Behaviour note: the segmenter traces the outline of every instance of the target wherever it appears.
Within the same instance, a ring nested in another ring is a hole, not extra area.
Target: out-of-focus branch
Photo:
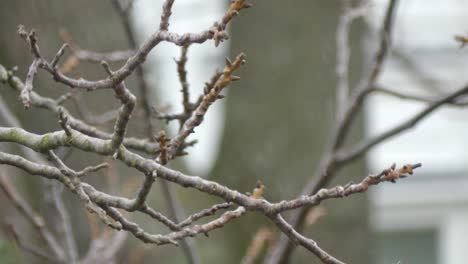
[[[59,218],[58,222],[61,226],[56,229],[63,234],[60,235],[64,238],[64,243],[65,251],[67,254],[67,260],[73,263],[78,260],[78,251],[72,225],[70,216],[64,204],[62,196],[63,186],[57,183],[52,184],[52,193],[53,191],[52,197],[54,200],[54,206],[58,213],[58,218]]]
[[[349,34],[351,25],[354,20],[364,15],[368,8],[368,1],[362,1],[358,7],[351,8],[351,0],[343,0],[343,10],[339,20],[336,35],[336,45],[337,55],[336,72],[338,81],[336,100],[336,115],[337,119],[341,119],[348,103],[349,89],[349,78],[348,74],[350,53],[349,50]]]
[[[179,229],[190,225],[194,222],[202,218],[215,214],[218,210],[225,209],[229,208],[233,204],[228,202],[227,203],[223,203],[214,205],[208,209],[204,209],[199,212],[193,214],[188,217],[184,220],[177,224],[177,228]]]
[[[54,257],[59,260],[64,261],[65,259],[65,253],[63,249],[58,243],[56,239],[52,233],[48,229],[45,224],[44,219],[40,215],[36,214],[23,197],[19,193],[11,182],[8,176],[2,173],[0,176],[0,187],[6,195],[11,202],[18,210],[33,226],[37,231],[40,236],[44,241],[46,246],[52,253]]]
[[[425,103],[432,103],[436,101],[440,98],[434,97],[423,96],[417,95],[407,94],[392,90],[384,87],[380,85],[373,85],[375,86],[372,91],[374,93],[379,93],[391,96],[400,99],[408,100]],[[446,103],[446,104],[451,106],[462,107],[468,106],[468,101],[464,100],[455,100],[451,101]]]
[[[440,88],[440,81],[438,81],[436,77],[430,74],[423,68],[412,58],[410,54],[401,49],[394,49],[392,52],[392,57],[400,63],[402,69],[412,78],[417,80],[425,90],[430,93],[437,94],[442,94],[446,91]]]
[[[295,230],[281,215],[278,214],[271,217],[272,220],[276,225],[285,235],[289,237],[290,240],[302,246],[308,250],[316,255],[323,263],[330,264],[343,264],[345,263],[337,259],[321,248],[319,246],[314,240],[305,237]]]
[[[391,36],[396,7],[398,0],[391,0],[386,11],[380,38],[380,44],[375,56],[369,75],[363,80],[353,96],[344,116],[342,120],[339,120],[339,124],[336,130],[336,134],[333,141],[333,150],[336,150],[342,146],[346,138],[349,133],[350,127],[356,115],[361,108],[364,100],[372,89],[374,84],[381,72],[383,64],[387,56],[391,41]]]
[[[83,61],[87,61],[97,63],[101,63],[101,61],[115,62],[122,61],[129,59],[135,52],[134,50],[127,50],[107,52],[97,52],[83,49],[76,44],[70,35],[67,31],[62,29],[59,34],[63,42],[67,43],[71,51],[76,58]]]
[[[274,235],[273,231],[268,228],[264,227],[262,227],[257,231],[253,237],[252,241],[247,250],[247,251],[246,255],[242,258],[241,264],[253,264],[258,257],[260,255],[263,248],[266,243],[270,244],[270,247],[274,242]]]
[[[76,107],[79,117],[85,121],[87,123],[91,125],[102,125],[114,120],[117,118],[119,110],[117,109],[111,110],[107,112],[101,114],[91,113],[84,101],[80,93],[74,93],[69,97],[71,97],[72,101]]]
[[[158,177],[178,184],[184,187],[191,187],[203,192],[222,198],[227,201],[231,201],[248,208],[263,211],[269,214],[281,212],[285,210],[290,210],[305,205],[315,205],[317,202],[313,195],[304,195],[297,199],[272,204],[264,200],[252,198],[213,181],[206,180],[199,177],[186,175],[163,166],[150,159],[146,159],[121,148],[117,157],[119,159],[126,164],[130,165],[144,173],[152,173]],[[106,148],[110,148],[107,143],[94,138],[94,143],[92,148],[86,145],[89,139],[70,140],[62,143],[60,138],[66,138],[65,132],[58,132],[47,134],[43,136],[38,136],[17,128],[0,128],[0,142],[5,141],[12,141],[28,147],[35,148],[34,144],[43,144],[40,149],[43,150],[52,147],[44,143],[43,139],[46,138],[52,146],[57,147],[61,144],[70,143],[78,148],[84,148],[88,151],[104,151],[100,154],[112,155]],[[58,180],[67,186],[71,186],[69,177],[63,176],[60,171],[55,171],[54,168],[45,165],[32,163],[18,156],[2,153],[0,159],[0,163],[4,163],[19,167],[32,174],[42,175],[49,178]],[[94,188],[89,185],[82,183],[84,189],[94,200],[98,200],[108,206],[123,208],[131,208],[133,202],[127,199],[103,194],[92,194]],[[79,138],[80,134],[73,134],[73,138]],[[301,203],[301,205],[294,204],[297,202]],[[85,134],[80,136],[86,138]],[[73,133],[79,133],[74,130]]]
[[[360,183],[356,184],[350,183],[344,186],[339,186],[329,189],[321,189],[314,195],[297,199],[292,201],[282,202],[278,203],[278,207],[286,206],[289,207],[296,207],[308,208],[301,203],[307,201],[307,205],[317,205],[322,201],[327,199],[345,197],[350,195],[367,191],[370,186],[378,184],[385,181],[394,182],[399,179],[408,177],[408,174],[413,174],[413,170],[420,167],[420,163],[412,165],[410,164],[402,166],[399,170],[394,164],[388,169],[383,170],[381,173],[374,175],[370,175],[363,179]],[[318,246],[316,242],[303,236],[288,223],[278,214],[273,214],[269,216],[282,232],[287,235],[291,241],[295,241],[305,248],[314,253],[324,263],[330,263],[334,264],[343,263],[326,252]],[[317,202],[310,203],[311,200],[315,200]]]
[[[103,263],[116,263],[116,256],[119,249],[121,249],[128,235],[128,232],[118,232],[114,231],[112,235],[105,232],[99,237],[96,238],[91,241],[87,254],[78,262],[85,264]]]
[[[169,26],[169,20],[172,13],[171,9],[174,2],[174,0],[166,0],[163,5],[162,10],[162,12],[160,22],[160,28],[159,26],[160,31],[167,31]]]
[[[374,146],[404,131],[413,127],[420,121],[426,117],[431,113],[436,110],[443,105],[448,104],[455,101],[459,97],[468,94],[468,85],[467,85],[453,93],[441,98],[438,100],[431,103],[425,108],[406,121],[403,122],[373,138],[364,141],[357,144],[353,147],[347,152],[340,153],[337,157],[337,160],[342,163],[347,163],[361,156]]]
[[[22,239],[17,230],[17,229],[14,224],[10,224],[9,227],[14,239],[15,239],[18,244],[19,247],[25,251],[30,253],[41,258],[43,258],[48,261],[53,263],[59,261],[58,259],[46,253],[40,248],[30,244],[23,239]]]
[[[305,184],[302,194],[313,194],[330,182],[341,165],[337,161],[335,156],[345,142],[350,130],[351,125],[362,106],[365,99],[372,89],[373,85],[380,74],[382,66],[386,58],[391,40],[391,35],[393,27],[393,23],[398,0],[391,0],[388,5],[382,25],[380,36],[380,43],[368,76],[364,77],[360,84],[352,95],[348,103],[342,118],[337,120],[330,142],[323,154],[320,163],[317,168],[312,179]],[[293,242],[285,236],[281,236],[275,249],[271,251],[267,262],[271,264],[287,263],[294,248]],[[303,227],[308,208],[302,207],[291,215],[291,226],[300,233]]]

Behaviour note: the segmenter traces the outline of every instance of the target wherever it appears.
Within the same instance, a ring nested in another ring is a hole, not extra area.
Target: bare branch
[[[41,60],[36,58],[30,66],[26,79],[24,89],[22,90],[20,94],[20,98],[25,108],[28,109],[31,105],[31,100],[30,96],[31,92],[33,89],[33,81],[37,73],[39,65],[41,64]]]
[[[281,231],[288,236],[291,241],[294,241],[316,255],[323,263],[330,264],[344,264],[344,262],[340,261],[318,246],[317,242],[311,239],[305,237],[298,232],[289,224],[278,214],[271,217],[272,220]]]
[[[162,235],[156,235],[150,234],[146,232],[137,224],[126,219],[117,209],[109,207],[104,207],[104,208],[108,214],[122,225],[122,229],[126,230],[132,233],[136,237],[146,243],[152,243],[161,245],[164,244],[169,244],[178,245],[174,239],[169,238]]]
[[[339,162],[346,163],[351,161],[359,157],[365,153],[371,148],[376,145],[416,125],[420,121],[426,117],[431,113],[436,110],[443,105],[448,104],[455,101],[459,97],[468,94],[468,85],[467,85],[453,93],[441,98],[438,100],[431,103],[425,108],[406,121],[399,124],[375,137],[357,144],[349,152],[341,153],[338,155],[337,159]]]
[[[173,158],[186,138],[192,133],[193,133],[195,128],[200,125],[208,109],[211,105],[218,97],[223,88],[227,86],[232,82],[241,78],[233,75],[234,71],[238,70],[241,65],[245,63],[245,55],[241,52],[231,64],[228,60],[222,75],[218,78],[215,84],[208,94],[204,96],[202,101],[196,109],[195,115],[188,120],[184,125],[180,132],[171,140],[170,146],[168,151],[170,159],[174,159]]]
[[[440,98],[423,96],[408,94],[406,94],[386,88],[380,85],[374,85],[374,87],[372,90],[373,93],[379,93],[391,96],[397,98],[401,99],[408,100],[425,103],[432,103],[438,100]],[[446,104],[451,106],[462,107],[468,106],[468,101],[464,100],[455,100],[451,101],[446,103]]]
[[[160,31],[167,31],[169,26],[169,20],[172,13],[171,10],[174,0],[166,0],[163,5],[161,18],[160,23],[160,28],[159,26]]]
[[[352,21],[364,15],[368,8],[368,2],[363,0],[358,7],[352,8],[350,6],[351,2],[348,0],[343,0],[343,10],[339,20],[336,35],[336,43],[337,57],[336,70],[338,81],[336,100],[336,111],[337,119],[341,119],[347,106],[349,91],[349,81],[348,77],[349,63],[349,33]]]
[[[74,57],[78,59],[83,61],[87,61],[97,63],[101,63],[102,61],[115,62],[127,60],[136,52],[133,50],[127,50],[107,52],[97,52],[84,49],[80,48],[73,40],[69,33],[64,30],[60,30],[59,34],[63,42],[64,42],[69,46],[72,53]]]
[[[177,228],[179,229],[190,225],[194,222],[202,218],[215,214],[218,210],[222,209],[226,209],[232,206],[232,203],[227,202],[229,203],[223,203],[214,205],[211,207],[207,209],[205,209],[191,215],[184,220],[177,224]]]
[[[96,81],[90,81],[82,78],[78,79],[70,78],[59,71],[50,64],[45,61],[38,66],[50,73],[56,81],[75,88],[80,88],[89,90],[104,89],[114,87],[123,81],[140,65],[145,61],[150,51],[162,41],[169,42],[179,46],[184,46],[197,43],[200,44],[210,39],[214,39],[216,47],[221,42],[227,38],[227,34],[224,30],[227,25],[238,12],[243,9],[252,6],[243,0],[234,0],[231,4],[228,10],[221,20],[213,25],[210,29],[197,34],[191,33],[186,33],[181,35],[163,30],[156,32],[137,50],[133,56],[129,58],[123,66],[115,72],[113,76],[108,78]],[[32,38],[36,41],[34,30],[31,32]],[[38,47],[35,41],[30,47]],[[23,32],[25,32],[24,27],[21,27]],[[37,58],[40,58],[38,51]],[[170,2],[171,0],[166,0]]]

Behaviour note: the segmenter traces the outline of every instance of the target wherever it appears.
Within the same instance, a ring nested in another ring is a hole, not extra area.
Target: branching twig
[[[35,106],[47,109],[59,115],[59,122],[62,130],[41,135],[22,130],[17,121],[8,117],[8,111],[1,111],[14,127],[0,127],[0,142],[13,142],[22,146],[29,160],[17,155],[0,152],[0,163],[15,166],[31,174],[54,180],[58,187],[54,189],[55,201],[63,223],[66,251],[61,254],[59,246],[48,240],[45,228],[34,216],[32,210],[10,193],[10,198],[34,225],[59,260],[80,261],[77,251],[69,217],[63,205],[59,188],[65,187],[80,198],[88,210],[97,214],[99,218],[112,228],[126,230],[145,243],[177,245],[179,240],[189,262],[194,263],[200,262],[191,237],[215,230],[251,211],[257,211],[271,220],[286,236],[281,238],[269,261],[273,263],[287,262],[294,242],[313,253],[324,263],[343,263],[322,249],[315,241],[300,234],[308,209],[326,200],[340,198],[367,191],[369,187],[386,181],[394,182],[411,174],[420,164],[406,165],[398,169],[394,165],[378,174],[368,176],[358,183],[349,183],[343,186],[324,188],[344,164],[360,156],[376,144],[411,127],[443,104],[462,104],[456,100],[468,93],[468,86],[432,102],[426,108],[407,121],[371,139],[358,144],[347,151],[344,146],[351,126],[366,97],[373,91],[421,101],[430,101],[421,97],[407,95],[376,87],[376,81],[380,75],[390,46],[390,39],[397,0],[391,0],[384,18],[380,39],[380,45],[374,59],[374,63],[369,72],[351,96],[348,77],[349,53],[348,35],[351,21],[362,15],[367,1],[353,9],[347,0],[337,31],[337,115],[336,126],[329,147],[323,156],[315,178],[308,183],[299,197],[277,202],[270,202],[263,198],[264,186],[259,181],[251,196],[216,182],[190,175],[168,168],[167,164],[177,156],[184,154],[184,148],[195,143],[185,141],[202,122],[211,104],[222,97],[221,90],[240,78],[233,74],[246,60],[242,52],[232,63],[228,58],[223,72],[217,72],[207,84],[202,95],[195,103],[190,102],[186,67],[188,46],[213,39],[216,46],[228,38],[226,27],[240,11],[251,6],[244,0],[233,0],[223,17],[208,29],[199,33],[178,34],[168,30],[174,0],[164,0],[159,29],[138,48],[128,14],[130,4],[114,0],[130,44],[130,51],[101,54],[80,49],[69,37],[50,62],[41,56],[34,29],[28,32],[21,25],[18,30],[19,35],[25,39],[34,58],[24,83],[0,64],[0,82],[5,83],[18,91],[25,107]],[[151,116],[150,88],[146,82],[142,65],[151,51],[161,42],[168,42],[182,47],[180,59],[176,61],[181,86],[183,113],[157,116],[167,121],[178,119],[180,123],[179,132],[170,140],[163,131],[156,138],[156,127]],[[112,133],[106,133],[72,116],[61,104],[71,96],[69,92],[56,100],[40,96],[33,87],[33,81],[39,68],[45,70],[58,82],[74,88],[90,90],[112,89],[121,104]],[[80,171],[71,170],[55,153],[56,148],[80,149],[103,156],[111,156],[143,174],[144,178],[134,198],[125,198],[125,194],[113,195],[97,190],[94,186],[80,181],[81,177],[106,167],[106,163],[87,167]],[[103,60],[102,65],[109,76],[96,81],[70,78],[57,66],[67,46],[72,50],[75,60]],[[223,199],[224,203],[216,204],[184,218],[183,209],[169,183],[190,188]],[[145,140],[126,137],[130,118],[136,104],[136,98],[125,85],[125,81],[134,71],[138,79],[147,131]],[[107,236],[106,232],[95,232],[93,241],[85,257],[80,260],[91,262],[96,260],[101,250],[103,261],[111,261],[122,244],[127,233],[119,233],[113,236]],[[141,212],[165,225],[171,231],[167,234],[151,234],[130,219],[124,212]],[[152,208],[147,200],[155,179],[160,179],[169,207],[169,217]],[[226,211],[215,219],[202,224],[193,223],[235,204],[237,209]],[[259,255],[262,242],[256,240],[246,259],[252,259]],[[105,61],[112,61],[126,59],[120,68],[113,72]],[[31,150],[46,154],[55,166],[49,166],[42,158],[36,158]],[[290,225],[280,214],[295,209]],[[128,149],[138,150],[152,156],[146,158]],[[0,179],[0,184],[8,192],[8,186]],[[3,103],[0,96],[0,108]]]
[[[224,69],[223,74],[219,77],[211,90],[203,98],[200,104],[195,111],[195,115],[186,122],[180,132],[171,140],[169,150],[168,148],[169,158],[173,160],[173,158],[186,138],[192,133],[193,133],[195,128],[200,125],[208,109],[211,105],[218,97],[223,88],[227,87],[231,82],[241,79],[238,77],[233,75],[234,71],[238,70],[241,65],[245,63],[245,55],[241,52],[232,63],[228,59],[226,62],[226,66]]]
[[[323,153],[320,163],[317,168],[312,179],[307,183],[301,193],[306,195],[315,193],[329,183],[334,176],[341,165],[337,163],[336,154],[345,142],[350,130],[351,125],[357,114],[361,108],[364,100],[371,90],[376,80],[380,73],[388,51],[392,32],[397,0],[391,0],[386,10],[382,26],[380,37],[380,44],[376,53],[369,75],[364,77],[352,96],[341,119],[337,119],[336,126],[328,147]],[[282,235],[277,245],[270,255],[268,261],[269,264],[287,263],[294,247],[293,243],[285,236]],[[290,220],[292,227],[300,233],[303,227],[303,224],[309,208],[303,207],[293,213]]]

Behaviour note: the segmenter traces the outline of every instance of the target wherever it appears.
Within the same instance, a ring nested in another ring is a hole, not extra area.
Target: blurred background
[[[189,47],[187,68],[192,100],[196,99],[215,70],[222,68],[225,55],[232,58],[242,51],[247,55],[247,65],[239,72],[242,80],[227,88],[225,99],[216,102],[192,138],[200,142],[188,150],[189,155],[175,162],[172,167],[216,181],[243,192],[251,191],[258,179],[266,186],[265,198],[272,201],[294,198],[312,176],[331,134],[335,117],[336,61],[336,32],[343,0],[297,0],[287,4],[280,0],[253,1],[254,8],[243,11],[229,26],[230,39],[216,48],[211,41]],[[463,107],[446,107],[429,116],[412,129],[395,137],[372,149],[366,157],[345,167],[330,185],[343,184],[389,167],[394,162],[399,164],[422,162],[423,166],[415,175],[396,184],[383,184],[364,194],[322,203],[322,218],[309,220],[304,232],[333,255],[349,263],[422,263],[466,264],[468,253],[464,248],[468,235],[467,155],[464,140],[468,128]],[[468,51],[453,40],[454,35],[468,33],[468,2],[461,0],[404,0],[397,7],[392,49],[378,83],[392,90],[435,98],[462,87],[466,82]],[[120,17],[110,1],[2,0],[0,4],[0,64],[8,68],[18,65],[16,74],[24,80],[31,58],[28,49],[16,33],[18,23],[37,30],[42,55],[51,59],[63,42],[60,32],[66,32],[80,48],[103,52],[127,49],[131,46]],[[277,235],[274,225],[257,213],[251,213],[219,230],[191,239],[198,251],[201,263],[240,263],[257,231],[265,228]],[[144,75],[150,86],[149,98],[154,108],[167,114],[181,111],[181,95],[174,58],[179,58],[180,48],[163,42],[154,49],[144,66]],[[377,134],[412,116],[426,105],[383,95],[371,95],[354,126],[350,143]],[[370,60],[375,53],[387,0],[371,0],[365,18],[354,21],[350,33],[350,87],[355,87],[362,75],[368,71]],[[86,180],[106,192],[131,196],[143,175],[102,157],[74,150],[65,161],[71,168],[79,168],[102,161],[111,162],[112,168]],[[169,30],[181,33],[203,31],[224,14],[230,1],[180,0],[174,4]],[[8,226],[12,222],[19,226],[20,234],[36,244],[41,240],[0,193],[0,213],[3,232],[0,236],[0,263],[44,263],[41,259],[20,250],[9,235]],[[116,263],[188,263],[178,247],[145,245],[129,235],[116,258]],[[39,109],[24,110],[15,91],[2,84],[0,94],[17,116],[26,130],[37,133],[44,133],[60,129],[55,114]],[[7,173],[13,178],[18,189],[45,219],[48,226],[54,231],[54,210],[48,206],[44,183],[8,166]],[[129,17],[137,42],[141,43],[158,29],[162,0],[135,0]],[[62,195],[71,216],[80,254],[84,256],[93,237],[89,223],[77,198],[65,191]],[[119,106],[111,92],[104,90],[79,94],[91,114],[100,114]],[[173,186],[187,215],[221,201],[198,192]],[[53,82],[48,74],[40,72],[35,82],[35,92],[55,98],[69,91],[68,87]],[[106,77],[100,65],[81,61],[68,74],[76,78],[96,79]],[[167,212],[167,204],[157,181],[150,196],[150,203],[159,210]],[[164,227],[142,215],[133,215],[133,219],[150,232],[168,233]],[[298,248],[289,263],[321,263],[302,248]],[[143,138],[145,123],[138,111],[131,123],[130,135]],[[177,132],[177,124],[157,122],[159,129],[167,129],[171,136]],[[135,77],[131,76],[126,84],[140,99]],[[75,103],[68,101],[64,104],[76,117],[81,113]],[[0,143],[1,151],[19,152],[15,145]],[[112,122],[98,127],[110,132]],[[272,246],[268,242],[259,259]],[[112,68],[117,69],[122,63],[112,63]]]

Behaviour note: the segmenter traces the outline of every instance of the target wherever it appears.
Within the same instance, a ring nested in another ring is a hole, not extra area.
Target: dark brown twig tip
[[[466,45],[468,44],[468,36],[456,35],[454,37],[455,41],[459,42],[461,44],[460,48],[462,48]]]
[[[264,191],[264,187],[266,187],[260,182],[262,181],[257,181],[255,189],[254,189],[252,194],[251,197],[252,198],[256,199],[260,199],[262,196]]]
[[[168,160],[168,153],[166,144],[167,140],[165,131],[163,130],[159,131],[158,140],[160,151],[159,158],[159,162],[163,165],[167,164]]]

